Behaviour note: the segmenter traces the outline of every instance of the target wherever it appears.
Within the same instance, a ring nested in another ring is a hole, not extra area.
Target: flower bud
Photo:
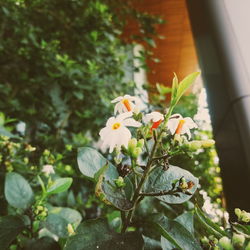
[[[135,138],[133,138],[129,140],[128,145],[128,151],[131,152],[132,152],[135,147],[136,147],[137,143],[137,139]]]
[[[208,246],[209,244],[209,240],[205,235],[201,240],[201,242],[203,245]]]
[[[38,205],[37,208],[38,211],[43,211],[44,209],[44,207],[40,205]]]
[[[193,140],[195,141],[191,141],[184,145],[187,146],[189,150],[195,151],[201,148],[202,146],[202,142],[197,140]]]
[[[142,148],[143,148],[144,144],[144,139],[140,139],[137,143],[137,147]]]
[[[247,223],[249,223],[250,221],[250,213],[249,213],[244,210],[242,210],[242,212],[241,217],[242,215],[241,221]]]
[[[202,141],[202,147],[204,148],[208,148],[214,145],[215,143],[215,141],[211,139],[206,140]]]
[[[75,232],[73,227],[70,223],[69,225],[68,223],[67,228],[69,236],[71,236],[75,234]]]
[[[241,210],[239,208],[235,208],[235,210],[234,211],[238,218],[238,220],[241,216]]]
[[[250,241],[249,241],[245,249],[246,250],[250,250]]]
[[[186,178],[182,178],[179,184],[179,187],[184,190],[187,189],[188,189],[188,184],[185,179]]]
[[[133,149],[131,156],[136,159],[136,157],[137,159],[142,152],[142,149],[138,147],[137,147]]]
[[[242,247],[244,245],[245,239],[244,235],[234,233],[232,239],[233,245],[237,246],[238,247]]]
[[[118,179],[115,179],[114,181],[117,187],[120,188],[124,187],[126,185],[123,178],[120,176],[119,175]]]
[[[235,209],[235,213],[237,216],[239,221],[247,223],[250,222],[250,213],[246,212],[245,210],[241,210],[238,208]]]
[[[229,238],[225,236],[223,237],[219,240],[219,244],[223,249],[228,250],[233,250],[233,247]]]

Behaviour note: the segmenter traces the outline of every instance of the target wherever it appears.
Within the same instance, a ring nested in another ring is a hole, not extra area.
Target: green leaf
[[[61,250],[61,248],[58,242],[57,242],[53,239],[50,237],[45,236],[45,237],[40,238],[36,240],[34,239],[33,239],[25,246],[25,250]]]
[[[47,193],[47,195],[55,194],[63,192],[67,190],[71,185],[73,180],[71,180],[73,179],[68,177],[66,178],[59,178],[54,181],[52,185],[48,188]]]
[[[164,95],[171,92],[171,88],[166,86],[162,84],[157,83],[156,85],[157,91],[158,89],[159,94]]]
[[[182,80],[179,84],[176,95],[176,104],[182,96],[186,91],[194,82],[196,79],[200,74],[200,72],[195,72],[190,74]]]
[[[21,218],[17,216],[9,215],[10,216],[0,217],[0,245],[2,250],[6,249],[15,238],[16,240],[17,235],[23,231],[25,227],[25,223],[24,222]]]
[[[44,223],[43,223],[45,228],[46,228],[52,233],[62,238],[64,238],[68,237],[67,225],[69,224],[66,219],[60,216],[61,215],[53,214],[49,214]]]
[[[219,238],[223,237],[224,236],[230,237],[228,233],[224,230],[220,228],[220,226],[215,223],[208,218],[198,206],[196,206],[195,209],[195,215],[196,215],[198,219],[201,223],[206,229],[209,233],[214,235]]]
[[[162,244],[158,241],[154,239],[147,237],[143,235],[144,243],[144,250],[162,250],[161,245]]]
[[[18,138],[18,137],[14,135],[7,130],[2,126],[0,124],[0,135],[1,135],[11,138]]]
[[[5,189],[4,194],[5,192],[5,197],[9,204],[14,207],[17,208],[25,209],[29,207],[33,200],[33,192],[28,182],[20,175],[16,173],[12,172],[13,173],[9,173],[6,175],[5,184]]]
[[[172,189],[172,183],[177,180],[181,179],[180,178],[184,177],[187,182],[191,180],[194,184],[192,188],[187,190],[191,195],[183,193],[184,192],[177,192],[178,196],[174,195],[172,195],[154,196],[158,199],[170,204],[178,204],[183,203],[190,199],[196,190],[197,188],[198,182],[198,178],[195,177],[189,172],[188,171],[178,167],[170,165],[168,169],[167,170],[163,170],[161,166],[160,166],[153,170],[146,182],[145,181],[144,188],[144,192],[147,193],[154,193],[162,191],[167,191]]]
[[[49,209],[49,214],[54,214],[59,216],[65,219],[68,223],[73,224],[76,226],[78,226],[80,223],[82,219],[82,218],[81,214],[76,210],[69,208],[57,207],[53,207]]]
[[[97,172],[106,165],[108,164],[107,170],[105,174],[106,178],[111,179],[115,179],[119,176],[118,175],[117,171],[114,165],[109,162],[96,150],[92,148],[88,147],[83,147],[78,149],[78,155],[77,160],[79,168],[82,174],[91,179],[94,179]],[[102,170],[105,171],[105,168]]]
[[[143,249],[143,240],[141,234],[137,232],[130,232],[122,235],[114,232],[111,232],[106,221],[102,219],[98,219],[94,220],[88,220],[80,224],[76,231],[76,235],[73,236],[68,239],[64,250],[90,250],[97,249],[104,250],[108,249],[123,250],[138,250]]]
[[[171,220],[164,216],[157,215],[152,217],[153,221],[153,225],[159,232],[162,236],[161,239],[161,243],[163,250],[171,249],[175,248],[188,250],[192,249],[193,250],[201,250],[201,248],[199,244],[192,234],[182,225],[178,222],[177,221]]]
[[[178,86],[178,79],[176,74],[174,72],[174,77],[172,83],[171,98],[171,103],[174,103],[175,102]]]
[[[194,234],[194,223],[193,219],[194,213],[191,211],[187,212],[186,212],[182,214],[176,218],[175,217],[175,221],[176,221],[186,228],[193,236]]]
[[[120,210],[125,211],[127,211],[133,208],[133,204],[127,197],[124,188],[117,188],[114,182],[109,180],[105,180],[104,173],[99,178],[99,180],[96,186],[95,191],[96,196],[100,198],[100,200],[109,205],[112,205]]]

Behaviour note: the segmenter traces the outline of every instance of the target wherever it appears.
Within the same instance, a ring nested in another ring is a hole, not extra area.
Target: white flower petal
[[[133,114],[131,111],[130,112],[126,112],[121,114],[117,116],[116,120],[121,122],[125,119],[131,117]]]
[[[120,101],[124,98],[121,96],[120,96],[116,98],[111,101],[111,103],[115,103]]]
[[[196,128],[197,128],[197,126],[195,122],[189,117],[185,117],[187,118],[184,118],[186,124],[188,125],[189,129]]]
[[[124,126],[141,127],[139,126],[143,125],[141,123],[137,121],[132,118],[128,118],[126,119],[122,122]]]
[[[108,127],[110,127],[115,123],[116,119],[115,117],[111,117],[107,120],[106,125]]]
[[[167,128],[169,129],[171,134],[173,135],[175,132],[177,128],[179,121],[178,119],[172,119],[170,120],[169,120],[167,124]]]

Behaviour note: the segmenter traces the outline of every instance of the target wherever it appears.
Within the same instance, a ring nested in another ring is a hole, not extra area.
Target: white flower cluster
[[[111,103],[116,103],[114,110],[115,116],[118,112],[119,114],[118,116],[109,118],[104,128],[100,130],[99,134],[103,142],[103,146],[109,147],[109,152],[112,153],[115,147],[119,148],[123,145],[127,148],[129,140],[131,139],[131,133],[127,127],[139,127],[143,124],[137,121],[132,118],[133,114],[140,112],[138,103],[141,101],[138,99],[140,98],[128,95],[124,96],[120,96],[111,101]],[[190,117],[183,118],[180,114],[173,114],[169,119],[167,126],[168,129],[172,135],[177,134],[182,135],[187,134],[189,140],[191,136],[190,129],[198,127],[197,126]],[[150,130],[152,132],[153,129],[157,129],[164,120],[164,115],[159,112],[155,111],[147,114],[143,117],[143,122],[146,124],[152,123]]]

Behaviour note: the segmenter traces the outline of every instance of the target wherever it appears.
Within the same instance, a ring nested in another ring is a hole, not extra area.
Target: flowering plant
[[[142,249],[145,241],[145,237],[136,231],[131,232],[133,224],[133,217],[141,202],[149,197],[154,197],[167,204],[179,204],[187,201],[192,197],[196,190],[199,182],[197,178],[187,171],[171,164],[171,159],[175,154],[189,153],[203,147],[209,147],[214,144],[214,140],[198,141],[192,141],[190,130],[197,127],[191,117],[184,118],[179,114],[172,114],[175,107],[182,96],[195,80],[199,73],[194,72],[178,83],[176,74],[173,81],[170,104],[164,115],[156,111],[146,114],[138,109],[138,98],[127,95],[115,98],[111,103],[116,103],[114,113],[120,113],[115,117],[109,118],[105,126],[99,133],[104,146],[109,149],[110,154],[107,160],[96,150],[88,147],[80,148],[78,154],[78,164],[82,174],[96,183],[95,193],[100,200],[116,209],[120,212],[121,223],[115,232],[111,232],[103,219],[97,219],[81,224],[77,234],[69,239],[66,244],[66,249],[73,249],[79,244],[86,246],[90,243],[93,248],[104,248],[114,245],[119,249]],[[176,234],[185,232],[183,238],[191,249],[201,249],[193,235],[182,225],[169,220],[166,216],[159,215],[154,215],[145,222],[155,228],[163,236],[162,243],[174,247],[181,248],[181,240],[177,239],[175,230],[181,230]],[[79,235],[84,233],[89,234],[89,242],[85,239],[79,240]],[[93,241],[96,236],[95,229],[103,235],[102,239]],[[179,225],[171,232],[172,223]],[[135,127],[131,131],[126,127]],[[88,231],[88,227],[93,228]]]

